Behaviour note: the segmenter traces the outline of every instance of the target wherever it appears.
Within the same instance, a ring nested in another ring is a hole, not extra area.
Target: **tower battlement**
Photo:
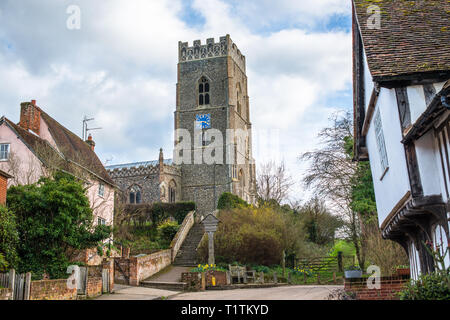
[[[202,44],[200,39],[193,42],[193,46],[189,46],[189,42],[179,42],[179,63],[185,62],[205,59],[219,57],[230,56],[238,65],[245,73],[245,57],[236,46],[231,39],[229,35],[225,35],[227,36],[220,37],[217,43],[214,38],[210,38],[206,40],[206,44]]]

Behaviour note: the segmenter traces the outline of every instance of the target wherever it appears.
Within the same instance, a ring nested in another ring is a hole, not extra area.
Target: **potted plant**
[[[345,278],[361,278],[362,276],[362,271],[360,267],[356,265],[352,265],[348,267],[344,270]]]
[[[399,276],[409,276],[410,274],[410,267],[405,265],[401,265],[396,267],[396,275]]]

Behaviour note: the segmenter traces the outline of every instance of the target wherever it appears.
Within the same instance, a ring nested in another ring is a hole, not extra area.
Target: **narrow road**
[[[121,285],[115,284],[114,287],[114,293],[110,294],[105,294],[95,299],[98,300],[153,300],[164,297],[167,297],[178,293],[178,292],[166,290],[156,289],[150,288],[129,286],[125,285]]]
[[[342,288],[344,286],[339,286],[288,286],[267,288],[255,289],[245,289],[225,290],[221,291],[211,290],[202,292],[182,293],[168,298],[171,300],[326,300],[331,291]]]
[[[336,289],[344,288],[342,286],[288,286],[267,288],[255,289],[213,290],[209,290],[201,292],[181,292],[140,287],[135,287],[119,285],[115,285],[115,293],[100,296],[97,300],[152,300],[162,298],[172,300],[326,300],[330,292]]]

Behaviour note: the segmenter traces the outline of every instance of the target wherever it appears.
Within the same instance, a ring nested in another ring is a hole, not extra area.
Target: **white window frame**
[[[8,161],[10,157],[10,147],[11,149],[10,143],[1,143],[0,146],[0,161]],[[2,150],[5,148],[6,146],[6,150]]]
[[[103,183],[99,183],[98,194],[99,196],[103,198],[105,193],[105,185]]]
[[[102,218],[103,217],[98,217],[97,223],[99,224],[97,225],[106,225],[106,219]]]
[[[374,120],[374,125],[376,142],[377,144],[380,161],[382,175],[380,179],[381,181],[389,168],[389,164],[384,135],[382,123],[381,118],[380,110],[378,109],[375,115]]]

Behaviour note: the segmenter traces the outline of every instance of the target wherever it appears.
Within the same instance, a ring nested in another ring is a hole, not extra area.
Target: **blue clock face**
[[[200,114],[196,115],[196,128],[199,129],[207,129],[211,128],[211,119],[210,114]]]

